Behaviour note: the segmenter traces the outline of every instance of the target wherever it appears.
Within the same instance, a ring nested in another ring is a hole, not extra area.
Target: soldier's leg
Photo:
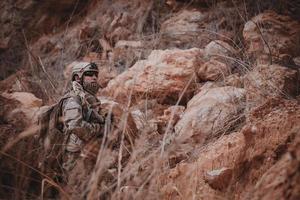
[[[64,170],[64,174],[66,176],[64,176],[67,183],[69,180],[69,176],[71,172],[74,168],[76,164],[77,159],[78,160],[80,153],[81,152],[73,152],[65,151],[64,158],[63,157],[63,162],[62,166]]]

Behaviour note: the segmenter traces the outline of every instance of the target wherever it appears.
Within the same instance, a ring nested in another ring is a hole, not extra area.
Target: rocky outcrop
[[[54,34],[65,29],[65,20],[69,19],[72,15],[72,21],[69,21],[68,25],[78,21],[79,18],[85,16],[87,8],[91,2],[89,1],[83,1],[65,0],[61,1],[53,0],[45,2],[27,1],[18,1],[14,2],[8,1],[4,1],[0,3],[1,11],[1,16],[0,23],[2,27],[2,33],[0,36],[0,57],[1,61],[0,66],[1,73],[0,78],[1,80],[10,75],[18,69],[22,68],[28,56],[26,50],[26,45],[30,45],[31,41],[35,41],[44,34]]]
[[[20,103],[16,108],[11,111],[10,112],[7,117],[8,117],[9,122],[10,120],[14,121],[18,119],[30,124],[31,123],[36,121],[37,119],[37,113],[39,109],[42,105],[42,100],[35,97],[33,94],[24,92],[15,92],[13,93],[3,93],[2,96],[13,101],[16,101]],[[25,116],[25,118],[22,117]]]
[[[298,92],[298,72],[295,70],[278,65],[259,65],[252,71],[248,73],[245,77],[244,82],[244,86],[247,91],[247,108],[248,110],[260,104],[270,97],[276,97],[281,96],[279,97],[288,98],[295,97]]]
[[[114,79],[110,81],[104,91],[108,93],[111,96],[122,101],[126,101],[130,98],[133,100],[146,98],[147,97],[159,99],[161,102],[168,101],[169,104],[175,103],[183,91],[185,93],[184,97],[189,97],[192,91],[191,92],[192,85],[196,78],[195,73],[200,64],[199,60],[202,55],[202,50],[195,48],[187,50],[156,50],[151,53],[147,60],[143,60],[138,62],[127,71],[121,74]]]
[[[213,40],[215,41],[211,41],[204,49],[205,53],[205,57],[206,56],[210,58],[217,58],[221,59],[226,60],[226,57],[231,57],[237,53],[237,51],[230,45],[226,42],[219,40]]]
[[[0,108],[0,196],[6,199],[35,198],[41,195],[40,180],[45,179],[30,170],[38,166],[39,143],[30,137],[36,130],[26,128],[33,121],[43,101],[52,104],[67,89],[72,65],[78,61],[96,62],[100,68],[98,80],[103,88],[98,94],[111,97],[100,96],[102,105],[100,110],[107,120],[103,135],[86,145],[66,187],[72,191],[71,199],[262,199],[299,199],[299,139],[298,134],[300,125],[299,88],[299,54],[300,28],[296,1],[254,1],[197,0],[193,1],[171,0],[166,1],[118,0],[89,1],[61,0],[44,1],[0,1],[2,33],[0,37],[0,58],[1,80],[19,68],[23,69],[1,82]],[[44,198],[52,187],[55,198],[59,198],[55,188],[46,181],[43,186]],[[56,177],[52,180],[60,184],[60,179]],[[291,9],[296,15],[287,16]]]
[[[162,41],[170,44],[165,44],[168,45],[173,45],[179,47],[185,46],[188,48],[195,47],[198,45],[192,42],[193,41],[199,41],[204,39],[200,37],[201,27],[207,17],[207,13],[202,12],[195,10],[187,11],[189,10],[184,10],[173,17],[172,17],[164,22],[161,26]]]
[[[198,145],[203,143],[207,138],[211,138],[218,135],[223,134],[233,126],[243,108],[243,100],[246,94],[244,89],[231,87],[222,87],[220,88],[205,89],[196,95],[188,102],[187,107],[182,117],[175,127],[175,131],[179,138],[179,140],[185,141],[186,140],[190,142],[191,144],[194,143]]]
[[[299,187],[295,186],[299,172],[295,171],[299,163],[297,152],[298,139],[291,143],[297,135],[299,128],[300,109],[296,102],[292,101],[283,101],[274,99],[253,111],[251,117],[251,123],[246,125],[240,132],[236,132],[220,137],[218,141],[211,142],[201,147],[198,153],[198,160],[193,163],[180,163],[161,178],[163,186],[160,191],[164,194],[164,199],[175,199],[180,196],[182,198],[189,199],[196,195],[197,197],[201,198],[203,194],[210,194],[209,199],[214,199],[222,196],[227,199],[231,199],[236,196],[231,194],[238,194],[238,199],[252,198],[259,199],[268,199],[272,197],[286,197],[290,194],[296,197]],[[291,189],[288,191],[289,186],[283,182],[287,180],[287,176],[292,177]],[[223,169],[229,173],[216,173],[213,170]],[[211,171],[215,173],[206,174]],[[286,192],[294,190],[292,193]],[[215,175],[212,179],[212,174]],[[220,193],[224,188],[225,190]]]
[[[222,190],[226,189],[229,185],[231,181],[232,175],[232,169],[226,168],[222,167],[224,168],[218,169],[214,169],[216,170],[209,171],[204,174],[204,180],[214,189],[218,190]]]
[[[197,73],[198,76],[201,81],[211,81],[224,80],[226,76],[228,76],[231,72],[230,66],[226,64],[216,60],[211,60],[207,62],[200,67]]]
[[[137,126],[130,112],[126,110],[125,106],[113,101],[106,98],[100,98],[101,103],[100,108],[100,113],[102,116],[106,116],[108,119],[111,118],[111,122],[110,122],[114,127],[116,129],[119,131],[124,131],[126,132],[125,139],[129,141],[128,142],[133,144],[134,141],[137,136],[138,138]]]
[[[204,54],[205,60],[207,60],[204,64],[200,66],[198,71],[197,74],[201,82],[202,81],[216,81],[225,80],[226,77],[231,74],[233,60],[236,53],[236,51],[232,46],[225,42],[220,40],[214,40],[216,41],[211,41],[204,49]]]
[[[252,199],[258,200],[259,199],[270,199],[274,198],[281,197],[285,199],[296,199],[300,198],[299,177],[299,171],[300,161],[299,152],[300,138],[298,134],[297,134],[294,141],[289,145],[288,150],[276,164],[275,164],[269,169],[266,172],[257,182],[253,190],[252,195],[247,195]]]
[[[158,125],[158,129],[159,133],[164,134],[169,132],[173,132],[174,127],[177,122],[179,121],[182,116],[184,112],[185,108],[184,106],[170,106],[165,110],[163,115],[158,117],[157,119]]]
[[[247,50],[248,54],[258,58],[258,63],[273,64],[269,62],[272,60],[279,60],[286,54],[287,54],[293,57],[299,55],[300,33],[300,23],[294,20],[287,16],[280,15],[273,11],[266,11],[258,15],[253,18],[244,25],[243,36],[247,45]]]

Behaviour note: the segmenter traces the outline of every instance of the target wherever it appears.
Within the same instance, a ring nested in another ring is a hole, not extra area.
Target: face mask
[[[97,90],[101,87],[100,86],[98,83],[94,82],[90,83],[83,83],[83,88],[90,93],[94,95],[99,91]]]

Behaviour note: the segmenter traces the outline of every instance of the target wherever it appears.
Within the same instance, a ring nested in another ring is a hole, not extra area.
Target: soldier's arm
[[[84,140],[88,140],[92,137],[100,133],[100,125],[97,123],[92,123],[88,122],[83,119],[82,108],[81,104],[75,100],[76,99],[72,97],[68,99],[67,99],[63,107],[63,120],[67,131],[76,135],[81,139]]]

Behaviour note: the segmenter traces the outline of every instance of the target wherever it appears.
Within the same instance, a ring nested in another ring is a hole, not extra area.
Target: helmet
[[[77,62],[72,68],[72,81],[74,81],[75,77],[75,75],[78,75],[81,80],[83,75],[83,74],[88,71],[97,72],[98,74],[99,70],[98,72],[98,67],[95,63],[91,62]]]

